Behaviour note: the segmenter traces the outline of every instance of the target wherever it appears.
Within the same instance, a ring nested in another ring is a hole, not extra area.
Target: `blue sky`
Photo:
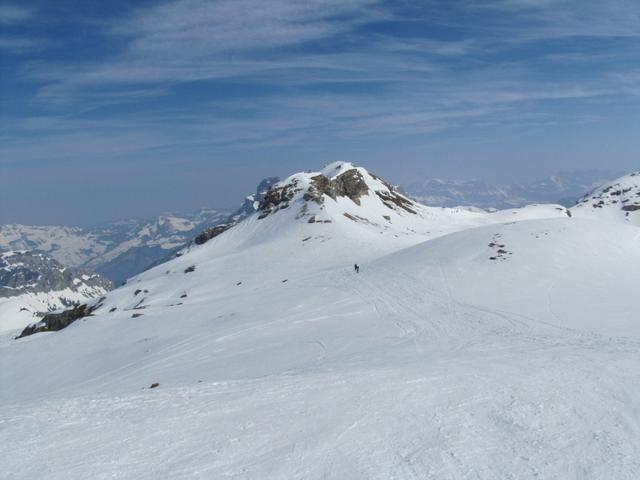
[[[0,161],[0,222],[84,224],[131,216],[146,216],[169,210],[187,211],[203,205],[226,208],[237,204],[263,176],[316,168],[335,160],[352,160],[399,184],[428,177],[475,178],[496,182],[539,178],[559,170],[611,169],[632,170],[640,167],[640,2],[633,0],[461,0],[455,1],[291,0],[48,1],[0,3],[1,106]]]

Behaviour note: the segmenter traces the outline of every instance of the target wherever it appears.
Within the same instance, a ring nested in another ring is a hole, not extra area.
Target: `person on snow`
[[[354,267],[355,273],[359,273],[359,270],[360,268],[358,264],[354,264]]]

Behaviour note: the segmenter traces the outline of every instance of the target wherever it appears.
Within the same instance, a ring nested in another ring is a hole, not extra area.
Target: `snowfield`
[[[638,282],[640,267],[640,230],[635,222],[568,215],[565,208],[552,205],[491,213],[424,207],[397,196],[384,182],[349,164],[335,164],[320,172],[293,176],[276,185],[263,210],[203,245],[192,247],[178,258],[139,275],[109,294],[93,316],[79,320],[63,330],[14,340],[15,331],[0,336],[0,471],[6,479],[158,479],[230,478],[249,479],[640,479],[640,328]],[[348,174],[353,187],[314,179],[319,174],[332,181]]]

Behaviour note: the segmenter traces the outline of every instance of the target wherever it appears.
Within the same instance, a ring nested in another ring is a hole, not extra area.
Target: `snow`
[[[640,172],[634,172],[602,186],[582,198],[571,210],[574,215],[583,218],[595,218],[612,222],[620,222],[640,226]]]
[[[384,206],[373,192],[387,187],[363,171],[371,191],[356,204],[346,197],[307,206],[306,215],[316,215],[332,223],[309,223],[301,216],[304,190],[298,192],[288,207],[259,220],[256,213],[230,230],[174,260],[143,273],[111,292],[96,313],[59,332],[12,340],[10,331],[0,337],[0,390],[0,470],[6,478],[91,478],[396,479],[427,478],[472,479],[538,478],[637,479],[640,475],[640,299],[637,294],[637,273],[640,269],[640,229],[628,223],[569,217],[562,206],[542,205],[493,213],[415,206],[417,214]],[[333,164],[322,170],[329,177],[349,169],[352,165]],[[317,172],[293,176],[303,188]],[[361,274],[354,274],[352,264],[361,264]]]
[[[0,334],[6,331],[15,335],[26,326],[39,320],[43,314],[53,311],[64,310],[74,303],[84,303],[107,293],[103,287],[81,285],[74,290],[68,288],[48,292],[26,293],[9,297],[0,297]],[[34,285],[24,285],[20,288],[29,287]]]

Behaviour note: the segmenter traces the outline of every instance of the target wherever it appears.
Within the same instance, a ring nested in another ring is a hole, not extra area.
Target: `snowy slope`
[[[464,210],[423,207],[404,198],[379,179],[348,164],[336,164],[316,173],[295,175],[272,187],[257,213],[226,232],[114,290],[94,314],[57,333],[39,334],[15,341],[2,337],[0,350],[0,385],[0,417],[6,419],[0,435],[5,454],[0,457],[0,470],[9,478],[380,478],[524,479],[535,478],[637,479],[640,474],[640,334],[636,288],[640,259],[640,233],[630,225],[569,217],[560,206],[537,206],[492,214]],[[354,261],[361,265],[361,274],[352,271]]]
[[[571,210],[576,216],[586,218],[594,218],[611,221],[618,221],[640,227],[640,172],[634,172],[605,185],[584,196]]]

